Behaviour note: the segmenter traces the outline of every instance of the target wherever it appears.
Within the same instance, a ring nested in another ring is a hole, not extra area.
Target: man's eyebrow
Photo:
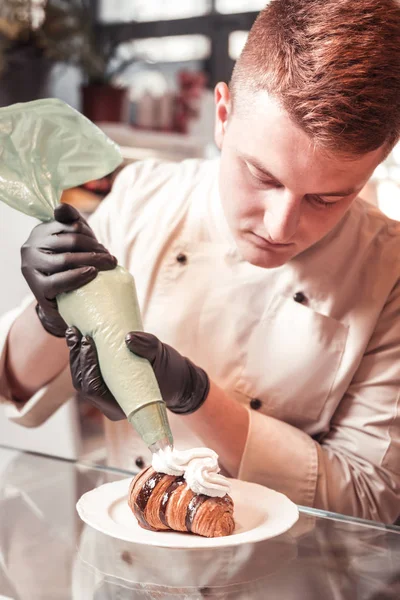
[[[282,185],[278,178],[276,177],[261,164],[257,159],[250,156],[243,155],[244,160],[250,163],[265,176],[273,180]],[[349,188],[344,190],[336,192],[328,192],[318,193],[314,192],[313,195],[327,197],[342,197],[350,195],[358,191],[354,188]]]

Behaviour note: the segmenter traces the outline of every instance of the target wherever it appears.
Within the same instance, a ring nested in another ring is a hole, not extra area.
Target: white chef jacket
[[[201,366],[226,393],[249,409],[250,425],[238,477],[282,491],[298,503],[392,523],[400,513],[400,425],[399,406],[400,372],[400,226],[358,198],[340,222],[325,238],[280,268],[264,269],[245,262],[239,254],[224,217],[218,191],[219,159],[169,163],[150,160],[130,165],[119,174],[112,191],[92,217],[90,223],[99,239],[135,277],[145,328]],[[0,322],[0,390],[9,418],[26,426],[36,426],[50,416],[72,393],[68,367],[20,408],[12,404],[4,369],[4,345],[9,329],[23,307],[4,316]],[[106,423],[106,436],[110,462],[129,469],[149,461],[149,453],[127,422]],[[184,448],[203,443],[189,431],[184,417],[170,415],[176,447]],[[304,303],[294,301],[297,291],[305,295]]]

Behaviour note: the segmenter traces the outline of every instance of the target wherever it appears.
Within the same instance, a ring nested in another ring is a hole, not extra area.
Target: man
[[[398,407],[400,375],[400,227],[358,198],[361,189],[398,140],[400,127],[400,6],[396,0],[275,0],[258,16],[228,87],[222,82],[216,86],[216,140],[222,154],[218,161],[185,161],[179,165],[149,161],[129,166],[119,176],[111,193],[91,220],[92,230],[67,206],[56,210],[56,222],[37,226],[22,251],[23,272],[38,302],[3,318],[2,391],[11,419],[31,427],[45,420],[68,396],[68,352],[63,339],[66,327],[53,300],[58,293],[79,287],[97,275],[97,270],[114,268],[115,261],[106,248],[135,276],[146,331],[156,335],[131,333],[126,340],[130,350],[149,359],[169,408],[177,448],[202,444],[216,449],[226,473],[280,490],[300,504],[393,523],[400,513],[400,424]],[[72,328],[66,332],[74,385],[113,419],[122,415],[103,382],[91,341]],[[107,423],[108,449],[121,466],[142,466],[148,458],[126,422]]]

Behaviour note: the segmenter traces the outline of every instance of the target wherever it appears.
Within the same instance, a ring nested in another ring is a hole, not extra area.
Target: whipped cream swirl
[[[176,476],[184,476],[188,486],[195,494],[202,494],[214,497],[222,497],[230,492],[230,486],[227,478],[220,474],[220,469],[218,463],[218,456],[213,450],[206,448],[197,448],[181,451],[169,447],[153,454],[152,465],[155,471]]]

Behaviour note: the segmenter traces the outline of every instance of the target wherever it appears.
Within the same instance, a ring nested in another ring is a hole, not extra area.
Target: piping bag
[[[12,207],[44,222],[54,219],[54,209],[59,203],[62,191],[110,173],[123,161],[119,148],[94,124],[62,101],[55,99],[44,99],[0,108],[0,200]],[[174,445],[166,410],[152,367],[147,360],[130,352],[124,343],[127,332],[143,330],[133,275],[119,265],[113,271],[100,271],[94,280],[75,291],[59,295],[57,301],[59,312],[69,326],[75,326],[85,335],[91,336],[95,343],[103,379],[133,426],[152,452]]]

